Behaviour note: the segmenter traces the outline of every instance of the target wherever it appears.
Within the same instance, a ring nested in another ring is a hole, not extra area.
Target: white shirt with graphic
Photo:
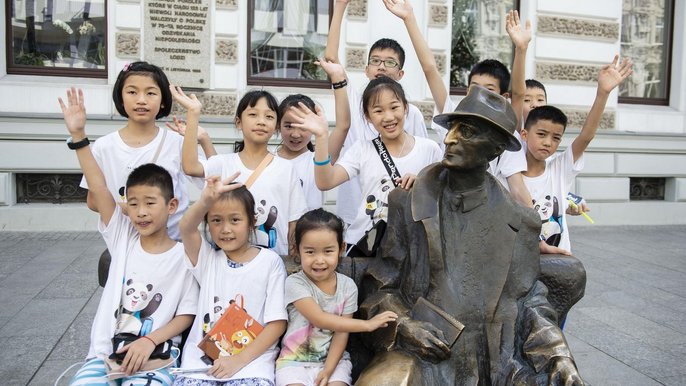
[[[284,297],[284,287],[286,272],[282,259],[270,249],[261,249],[254,259],[240,267],[229,267],[226,255],[222,250],[214,250],[209,243],[203,241],[195,268],[187,260],[186,265],[200,284],[200,294],[198,302],[197,315],[183,350],[182,368],[193,369],[208,367],[201,358],[205,355],[197,346],[203,337],[205,325],[213,325],[221,316],[230,302],[239,294],[243,296],[245,309],[248,314],[263,326],[272,321],[288,319]],[[254,378],[262,378],[274,381],[275,362],[278,352],[276,341],[271,347],[231,377],[231,379]],[[200,379],[217,380],[206,373],[193,373],[185,376]]]
[[[279,255],[288,255],[288,223],[297,220],[305,213],[307,208],[302,187],[297,174],[290,162],[279,157],[275,157],[263,171],[249,190],[254,195],[257,224],[257,245],[269,247],[270,243],[275,246],[271,248]],[[244,165],[240,158],[238,152],[212,156],[206,161],[201,161],[204,167],[205,176],[219,175],[223,178],[227,178],[237,171],[241,172],[236,181],[245,182],[253,172]]]
[[[377,137],[379,134],[372,124],[365,118],[362,107],[362,94],[349,85],[346,89],[348,97],[351,114],[351,125],[347,136],[344,143],[344,147],[341,152],[341,158],[357,141],[364,140],[371,140]],[[351,179],[338,187],[337,193],[336,214],[343,219],[345,223],[352,224],[357,214],[357,203],[362,200],[362,193],[359,180],[351,177]],[[415,105],[409,104],[407,114],[405,118],[404,129],[407,133],[417,137],[428,138],[424,117],[421,112]]]
[[[568,204],[566,197],[576,176],[583,169],[584,163],[583,155],[574,163],[572,147],[568,146],[564,152],[554,154],[546,160],[546,167],[544,173],[536,177],[523,177],[525,184],[531,195],[534,205],[534,209],[539,213],[542,223],[541,237],[550,245],[556,246],[571,252],[571,245],[566,220],[566,211]]]
[[[356,244],[373,225],[380,220],[387,221],[388,209],[388,194],[395,187],[371,140],[361,140],[354,144],[337,164],[344,168],[351,179],[358,176],[361,184],[362,196],[357,204],[357,214],[353,222],[346,232],[345,239],[346,243]],[[440,161],[442,156],[439,146],[433,140],[414,136],[415,143],[411,151],[403,157],[393,157],[399,176],[403,176],[408,173],[417,174],[426,166],[432,163]]]
[[[189,196],[186,185],[189,180],[201,185],[201,179],[190,179],[183,171],[181,164],[181,152],[183,141],[183,137],[176,133],[160,128],[156,137],[149,143],[141,147],[130,147],[122,139],[117,130],[98,139],[90,146],[96,160],[105,177],[108,189],[118,203],[125,202],[125,187],[127,178],[133,169],[144,164],[151,163],[166,131],[166,135],[155,164],[164,167],[171,175],[174,187],[174,196],[180,201],[176,212],[169,217],[168,224],[170,238],[180,241],[180,235],[178,229],[178,223],[189,205]],[[89,189],[84,176],[80,184],[82,188]]]
[[[286,278],[285,289],[286,293],[285,297],[288,313],[288,328],[282,340],[280,354],[276,364],[277,369],[290,366],[301,366],[310,363],[325,363],[334,331],[317,328],[304,317],[295,307],[293,303],[298,300],[311,297],[324,312],[340,316],[354,313],[357,309],[357,287],[352,279],[340,273],[336,273],[336,292],[332,295],[327,294],[320,290],[305,274],[302,270]],[[346,351],[342,359],[348,359],[349,355]]]
[[[144,335],[166,325],[177,315],[195,315],[197,306],[198,284],[185,266],[186,255],[182,244],[178,243],[168,251],[158,254],[152,254],[144,251],[140,243],[140,236],[118,205],[107,227],[100,221],[99,228],[112,257],[108,280],[102,295],[93,324],[88,358],[97,357],[103,358],[111,354],[113,350],[111,339],[116,333],[130,333],[136,335]],[[180,341],[179,335],[173,339],[177,345]]]

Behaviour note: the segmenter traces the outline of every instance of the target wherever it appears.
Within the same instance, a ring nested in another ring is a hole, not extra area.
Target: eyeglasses
[[[392,59],[385,59],[385,60],[378,58],[372,57],[371,59],[370,57],[368,64],[374,66],[380,66],[382,62],[386,68],[394,68],[399,66],[399,64],[396,60]]]

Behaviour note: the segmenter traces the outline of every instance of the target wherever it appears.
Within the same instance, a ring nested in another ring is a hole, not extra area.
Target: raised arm
[[[218,154],[212,143],[212,141],[209,135],[205,129],[198,125],[197,135],[197,139],[198,143],[201,147],[207,159],[214,155]],[[167,127],[171,130],[176,132],[182,136],[185,136],[186,128],[186,122],[177,118],[174,114],[173,118],[173,124],[169,122],[165,123]]]
[[[187,209],[179,223],[179,230],[186,254],[193,266],[197,265],[199,253],[202,241],[198,227],[203,220],[205,215],[216,201],[221,194],[236,189],[242,184],[232,183],[239,174],[238,172],[223,181],[217,176],[213,176],[206,179],[207,183],[201,194],[201,197]]]
[[[506,30],[512,41],[515,47],[514,61],[512,66],[511,89],[512,93],[511,98],[511,104],[517,116],[518,124],[518,131],[522,124],[523,104],[524,96],[526,92],[525,73],[525,62],[528,46],[532,36],[531,28],[531,24],[528,19],[524,27],[521,25],[518,11],[514,10],[509,12],[506,16]]]
[[[632,62],[626,58],[618,65],[619,55],[615,55],[613,61],[609,64],[601,67],[598,78],[598,85],[596,97],[582,128],[582,130],[572,144],[573,157],[575,162],[579,159],[590,143],[595,135],[610,92],[632,74]]]
[[[315,113],[305,106],[300,104],[299,108],[292,107],[294,121],[291,126],[307,130],[315,136],[315,155],[314,160],[317,162],[323,162],[329,159],[329,139],[328,124],[321,109],[317,105]],[[325,163],[315,165],[315,180],[317,187],[321,190],[329,190],[348,180],[349,178],[347,171],[339,165],[332,165],[330,161]]]
[[[333,89],[335,101],[335,126],[333,131],[330,135],[328,143],[329,147],[329,151],[331,158],[331,163],[334,164],[340,155],[340,152],[343,146],[351,124],[351,115],[348,96],[345,88],[347,85]],[[329,77],[332,83],[335,84],[342,82],[347,82],[347,75],[341,64],[325,60],[321,60],[315,63],[322,67]]]
[[[442,111],[448,96],[448,90],[438,70],[433,52],[431,51],[418,26],[413,9],[409,1],[400,2],[396,0],[384,0],[384,4],[389,11],[398,17],[403,20],[415,51],[418,58],[438,111]]]
[[[393,312],[387,311],[379,314],[368,320],[353,319],[345,316],[340,316],[323,311],[311,296],[297,300],[293,304],[296,309],[312,324],[317,328],[339,332],[370,332],[382,327],[386,327],[388,323],[396,320],[398,315]]]
[[[340,63],[338,55],[340,40],[341,28],[343,17],[349,0],[336,0],[334,4],[334,8],[327,39],[327,43],[324,55],[326,60],[336,63]]]
[[[186,95],[180,87],[172,85],[169,86],[173,97],[180,105],[187,109],[187,117],[186,130],[182,147],[182,167],[185,174],[195,177],[204,177],[204,168],[198,159],[197,144],[199,117],[202,106],[200,102],[194,94]]]
[[[107,188],[105,177],[95,159],[89,145],[76,150],[76,154],[80,165],[88,185],[90,202],[99,213],[102,221],[107,226],[114,212],[116,204],[112,195]],[[82,141],[87,137],[85,131],[86,117],[83,90],[72,87],[73,88],[67,90],[67,103],[66,105],[60,96],[58,99],[63,115],[66,127],[71,136],[72,142],[75,143]]]

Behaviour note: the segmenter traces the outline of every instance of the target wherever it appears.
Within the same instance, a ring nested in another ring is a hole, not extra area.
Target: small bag
[[[213,362],[221,356],[230,356],[238,354],[249,344],[263,331],[264,327],[247,313],[244,308],[244,300],[242,295],[238,294],[215,324],[202,339],[198,346]]]
[[[352,247],[348,253],[349,256],[371,257],[375,257],[384,235],[387,225],[385,220],[378,220],[370,230],[366,231],[364,236]],[[401,177],[399,172],[390,154],[381,139],[377,136],[372,142],[394,186],[398,186],[397,180]]]

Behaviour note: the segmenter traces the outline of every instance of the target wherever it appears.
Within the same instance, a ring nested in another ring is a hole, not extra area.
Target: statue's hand
[[[567,357],[555,357],[553,362],[549,376],[548,386],[585,386],[572,359]]]
[[[436,363],[445,360],[450,356],[450,349],[445,342],[443,333],[432,325],[431,323],[405,318],[399,321],[398,332],[398,344],[405,350],[416,355],[421,358]]]

